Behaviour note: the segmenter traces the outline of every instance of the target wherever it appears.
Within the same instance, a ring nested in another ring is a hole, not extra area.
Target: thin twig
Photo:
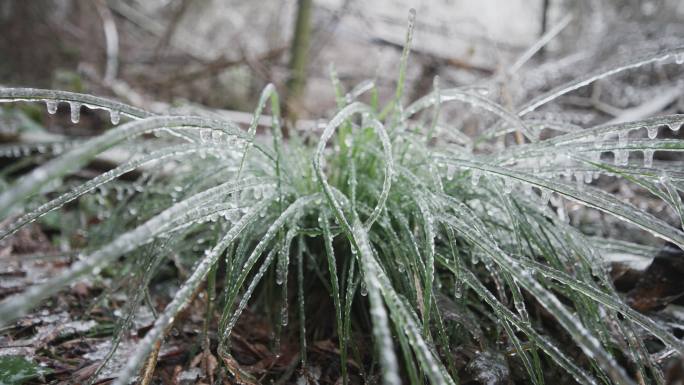
[[[140,385],[149,385],[153,377],[154,372],[156,367],[158,356],[161,346],[161,339],[155,343],[151,353],[150,354],[144,368]]]

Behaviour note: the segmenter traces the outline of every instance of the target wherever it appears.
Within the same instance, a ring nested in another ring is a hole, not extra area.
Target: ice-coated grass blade
[[[535,98],[531,101],[527,103],[519,109],[518,115],[522,116],[537,109],[537,108],[554,100],[563,95],[587,85],[593,82],[624,71],[642,66],[651,63],[665,60],[684,53],[684,46],[677,48],[672,48],[636,57],[619,64],[603,69],[598,70],[555,88]]]
[[[464,283],[477,293],[479,297],[515,326],[519,330],[540,346],[544,351],[548,355],[556,362],[576,380],[582,384],[593,385],[598,383],[592,376],[580,368],[571,360],[557,346],[534,330],[534,328],[521,320],[505,306],[499,302],[479,280],[477,277],[463,267],[457,268],[454,263],[443,257],[438,254],[437,258],[441,265],[459,275],[463,279]]]
[[[43,89],[27,88],[0,88],[0,102],[41,101],[48,103],[48,113],[55,113],[56,103],[64,102],[69,103],[78,103],[92,109],[101,109],[125,115],[131,118],[138,119],[147,118],[156,115],[152,113],[136,107],[108,99],[81,93]],[[114,124],[119,123],[113,118]]]
[[[212,148],[205,145],[200,146],[194,145],[179,145],[156,151],[125,163],[109,171],[89,180],[54,199],[23,215],[15,220],[11,223],[0,230],[0,239],[4,239],[26,224],[30,223],[51,211],[56,209],[101,186],[128,172],[132,171],[148,163],[161,161],[165,159],[172,158],[176,159],[195,154],[201,151],[211,151]]]
[[[389,310],[389,314],[393,321],[398,332],[405,334],[417,358],[421,368],[432,383],[455,384],[440,360],[428,346],[424,339],[418,322],[410,312],[394,290],[393,286],[374,256],[365,229],[357,219],[352,230],[353,238],[358,246],[358,253],[359,263],[362,267],[364,279],[368,288],[370,297],[372,290],[377,290],[381,294]],[[397,376],[396,359],[387,327],[385,311],[382,303],[372,304],[374,300],[371,296],[371,306],[376,306],[375,311],[371,310],[374,322],[374,332],[376,340],[382,353],[381,357],[384,366],[386,383],[399,383]]]
[[[333,237],[330,228],[329,217],[324,209],[319,219],[319,223],[321,224],[323,232],[323,239],[328,265],[328,269],[332,291],[338,337],[340,348],[340,362],[343,381],[346,385],[348,381],[347,366],[347,341],[343,338],[345,337],[340,292],[340,288],[337,270],[337,262],[335,256],[333,245]]]
[[[4,325],[11,321],[20,317],[42,300],[58,291],[65,286],[96,269],[101,268],[115,258],[153,240],[172,221],[188,215],[191,208],[208,201],[222,198],[221,194],[229,194],[245,188],[263,185],[263,179],[237,182],[228,182],[223,185],[205,191],[174,205],[130,231],[120,235],[112,241],[79,260],[66,270],[42,284],[28,288],[25,292],[6,299],[0,303],[0,325]]]
[[[80,146],[36,169],[24,176],[11,188],[0,194],[0,216],[5,216],[10,208],[15,204],[25,199],[36,192],[49,181],[63,176],[78,169],[98,154],[110,148],[123,140],[133,138],[142,134],[159,130],[177,127],[193,127],[197,129],[215,129],[243,139],[246,135],[240,129],[231,123],[192,117],[153,117],[146,119],[132,122],[125,124],[87,141]]]
[[[175,317],[189,301],[193,293],[206,277],[209,271],[216,263],[221,254],[230,244],[234,242],[243,230],[258,217],[260,211],[265,209],[271,203],[267,201],[255,207],[241,218],[222,238],[200,262],[194,269],[192,274],[174,296],[173,300],[168,304],[162,314],[156,319],[154,324],[142,340],[124,368],[119,374],[114,383],[116,385],[126,385],[135,374],[150,352],[153,346],[163,335],[167,327],[172,324]]]
[[[597,189],[586,189],[581,190],[570,184],[556,180],[541,178],[531,174],[472,160],[449,158],[441,158],[457,166],[472,168],[546,189],[557,193],[585,205],[608,213],[648,231],[655,236],[677,244],[680,248],[684,248],[684,234],[661,220],[651,215],[623,202],[611,195]]]
[[[634,384],[634,382],[617,363],[614,358],[605,351],[598,340],[587,330],[581,324],[560,301],[557,297],[541,285],[532,275],[529,269],[526,269],[500,249],[483,233],[475,229],[458,217],[442,215],[438,219],[453,228],[460,234],[466,237],[471,242],[479,247],[496,262],[498,266],[513,276],[528,291],[535,297],[537,301],[549,311],[572,337],[578,345],[588,356],[593,358],[600,365],[602,369],[607,371],[615,381],[626,384]],[[467,213],[462,211],[459,216]]]

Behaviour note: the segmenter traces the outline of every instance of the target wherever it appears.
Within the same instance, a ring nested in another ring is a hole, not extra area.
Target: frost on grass
[[[309,300],[311,292],[329,292],[343,381],[378,374],[384,383],[456,383],[467,373],[483,384],[498,384],[521,372],[528,383],[544,384],[546,372],[561,380],[582,383],[663,383],[663,363],[684,353],[684,345],[660,313],[641,314],[625,304],[613,286],[603,255],[649,258],[660,239],[684,248],[681,162],[670,160],[684,149],[680,134],[684,116],[672,110],[623,122],[604,119],[590,109],[563,113],[563,97],[600,81],[605,85],[631,71],[679,71],[684,49],[670,48],[622,60],[535,95],[515,108],[505,106],[487,91],[499,83],[449,89],[436,79],[433,92],[404,107],[403,98],[409,43],[401,58],[396,94],[386,105],[377,105],[375,82],[363,82],[348,92],[332,73],[339,110],[329,121],[316,142],[293,130],[286,140],[281,132],[280,99],[273,85],[264,88],[247,130],[230,122],[191,116],[162,116],[96,96],[37,89],[0,89],[1,102],[43,102],[49,114],[64,112],[77,124],[82,107],[107,112],[113,127],[101,135],[51,153],[46,147],[4,148],[2,156],[26,158],[39,165],[22,175],[2,173],[0,242],[10,242],[26,225],[54,226],[71,217],[72,223],[56,236],[64,249],[76,255],[69,267],[0,302],[0,322],[8,326],[67,287],[86,277],[110,283],[104,299],[126,292],[127,306],[118,311],[118,329],[109,345],[97,348],[98,375],[117,374],[116,384],[125,384],[138,375],[155,349],[194,302],[204,301],[206,322],[198,342],[221,358],[225,375],[236,376],[231,334],[248,308],[267,314],[275,326],[272,349],[278,355],[282,333],[298,334],[301,366],[307,367],[308,330],[318,330]],[[124,333],[153,295],[165,299],[163,308],[154,308],[153,324],[137,344]],[[91,161],[113,149],[130,154],[126,161],[101,175],[84,179],[77,173]],[[170,297],[153,289],[169,260],[185,279]],[[449,109],[479,116],[481,137],[470,137],[454,128],[462,124]],[[595,229],[625,226],[639,237],[616,240]],[[268,110],[273,118],[270,132],[257,134],[258,118]],[[607,191],[605,180],[617,181],[627,193]],[[645,206],[636,201],[637,188],[654,204]],[[528,51],[511,72],[524,72]],[[204,374],[196,368],[182,373],[189,378]],[[372,336],[373,343],[360,343],[359,336]],[[86,328],[88,321],[64,327]],[[556,320],[553,329],[541,314]],[[75,233],[84,241],[72,245]]]

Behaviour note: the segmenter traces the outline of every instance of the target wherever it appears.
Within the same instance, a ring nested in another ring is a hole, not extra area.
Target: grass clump
[[[567,222],[566,201],[575,202],[612,216],[682,248],[684,243],[683,231],[591,184],[595,176],[609,174],[643,187],[682,215],[682,176],[675,166],[650,158],[655,151],[682,151],[682,140],[655,138],[651,132],[665,126],[678,131],[684,115],[669,115],[632,122],[586,127],[528,118],[528,114],[591,82],[639,66],[681,56],[684,49],[663,50],[586,76],[543,94],[513,112],[481,94],[476,88],[436,89],[409,106],[401,105],[408,48],[404,49],[396,96],[384,106],[378,105],[376,89],[371,83],[346,96],[336,80],[339,109],[318,138],[311,132],[293,132],[283,139],[279,97],[272,85],[264,89],[247,132],[229,121],[192,116],[159,116],[129,106],[88,95],[32,89],[1,89],[2,101],[44,101],[52,114],[58,103],[69,103],[74,122],[82,105],[108,110],[117,127],[83,142],[16,178],[4,172],[0,208],[4,220],[0,237],[7,238],[18,229],[78,200],[80,209],[99,218],[87,228],[87,241],[74,264],[54,277],[0,303],[2,325],[18,319],[47,298],[80,279],[104,274],[134,285],[126,314],[121,318],[117,342],[169,257],[187,270],[187,276],[135,350],[115,383],[126,384],[139,373],[149,356],[200,290],[206,293],[205,327],[202,348],[215,351],[231,376],[231,332],[248,305],[269,313],[280,333],[289,326],[299,337],[301,368],[306,368],[310,330],[321,327],[310,320],[312,298],[324,296],[334,311],[334,333],[338,340],[342,380],[361,375],[370,383],[376,373],[384,384],[458,383],[464,375],[480,380],[486,375],[505,377],[513,370],[532,384],[544,384],[549,376],[583,384],[610,383],[662,383],[664,378],[658,354],[681,355],[684,345],[665,325],[628,307],[614,289],[601,254],[605,249],[626,243],[589,236]],[[466,103],[490,125],[478,139],[449,132],[440,120],[441,108],[452,102]],[[102,154],[116,150],[125,151],[130,159],[101,175],[75,183],[74,173]],[[257,121],[267,107],[272,117],[271,133],[257,135]],[[522,134],[522,142],[503,148],[491,144],[512,131]],[[359,335],[371,333],[374,347],[367,358],[359,350]],[[629,155],[642,151],[646,165],[629,163]],[[628,133],[645,128],[650,139],[630,139]],[[353,375],[346,362],[352,357],[362,364]],[[370,104],[359,102],[370,91]]]

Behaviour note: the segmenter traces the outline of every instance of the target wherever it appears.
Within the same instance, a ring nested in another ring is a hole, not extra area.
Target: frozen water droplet
[[[53,100],[46,100],[45,103],[46,101],[47,112],[50,114],[54,114],[57,112],[58,106],[58,102]]]
[[[120,121],[120,115],[119,111],[114,110],[110,110],[110,120],[113,125],[117,125]]]
[[[651,139],[655,139],[658,133],[658,128],[657,126],[653,127],[649,126],[648,128],[647,126],[647,134],[650,140]]]
[[[679,122],[675,123],[671,123],[667,124],[670,130],[675,132],[679,130],[680,126],[681,123]]]
[[[644,167],[651,168],[653,164],[653,160],[654,150],[650,149],[648,149],[643,151],[644,161]]]
[[[79,122],[80,118],[80,113],[81,103],[75,102],[69,102],[70,108],[70,112],[71,122],[75,124]]]

